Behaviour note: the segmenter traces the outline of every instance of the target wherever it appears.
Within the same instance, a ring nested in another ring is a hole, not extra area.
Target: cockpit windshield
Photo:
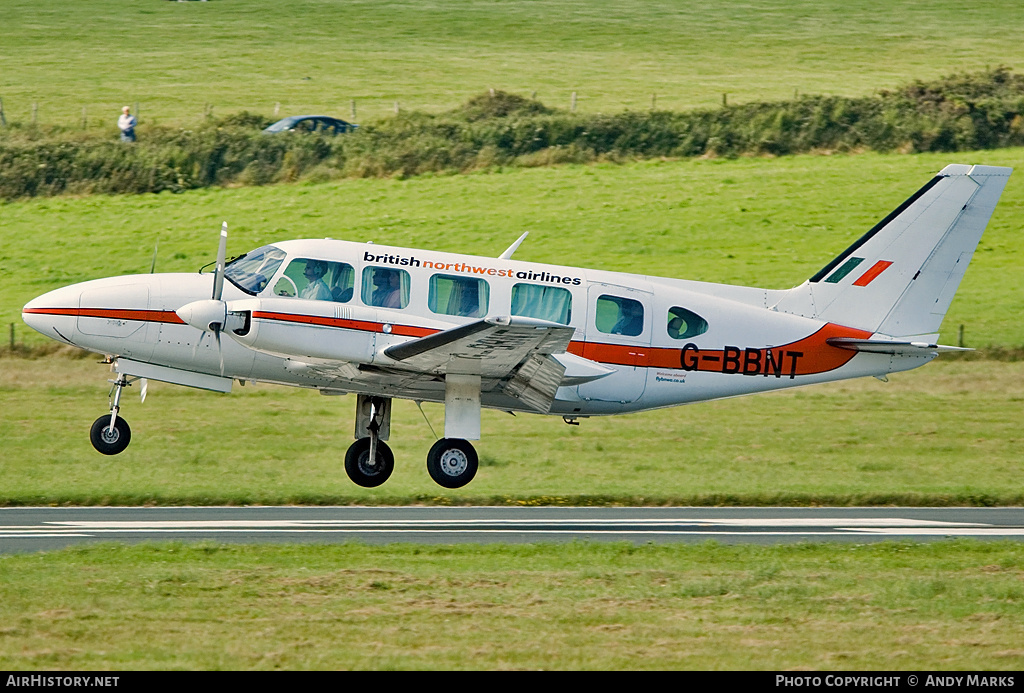
[[[273,246],[264,246],[239,257],[227,265],[225,271],[225,277],[235,285],[247,293],[254,295],[262,291],[281,265],[286,256],[285,252]]]

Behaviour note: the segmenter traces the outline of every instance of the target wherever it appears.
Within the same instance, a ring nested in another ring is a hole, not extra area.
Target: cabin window
[[[334,262],[305,258],[299,258],[291,261],[285,271],[275,285],[273,293],[277,296],[287,296],[315,300],[323,300],[344,303],[352,299],[354,284],[354,268],[346,263]]]
[[[409,304],[410,288],[410,276],[407,271],[398,269],[370,266],[363,269],[361,295],[363,303],[370,306],[389,308],[404,308]]]
[[[489,287],[485,280],[448,275],[436,274],[429,279],[428,307],[432,312],[440,314],[465,317],[482,317],[487,313],[489,300]]]
[[[272,246],[264,246],[248,253],[234,260],[226,266],[224,274],[226,279],[247,293],[254,295],[262,291],[267,285],[282,263],[287,255],[281,250]]]
[[[672,339],[687,339],[705,333],[709,329],[707,321],[692,311],[679,307],[673,307],[668,311],[667,324],[667,332]]]
[[[563,288],[520,283],[513,286],[511,300],[511,313],[515,316],[531,317],[566,324],[571,321],[571,293]]]
[[[630,336],[637,336],[642,333],[644,324],[644,308],[640,301],[609,295],[603,295],[598,298],[596,308],[595,324],[598,330],[603,333]]]

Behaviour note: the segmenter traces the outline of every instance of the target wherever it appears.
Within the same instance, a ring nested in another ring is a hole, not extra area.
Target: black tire
[[[382,441],[378,441],[376,452],[377,464],[370,466],[369,462],[370,454],[370,438],[360,438],[348,448],[345,457],[345,470],[351,480],[358,485],[367,488],[377,487],[387,481],[394,469],[394,455],[388,445]]]
[[[128,423],[120,417],[116,417],[113,429],[110,428],[111,416],[107,414],[97,419],[92,426],[90,433],[90,439],[93,446],[98,452],[107,455],[115,455],[123,451],[130,444],[131,432]]]
[[[478,469],[478,455],[470,442],[462,439],[448,438],[442,438],[433,445],[427,455],[427,465],[428,473],[435,482],[443,487],[452,489],[464,486],[474,479]]]

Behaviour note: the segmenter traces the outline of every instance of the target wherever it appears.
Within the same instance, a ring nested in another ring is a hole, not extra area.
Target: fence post
[[[964,347],[964,324],[960,324],[958,331],[958,347]]]
[[[15,324],[11,322],[9,327],[10,333],[10,349],[13,354],[15,347]]]
[[[727,107],[727,93],[723,93],[722,96],[722,105],[723,107]]]
[[[576,112],[577,96],[577,92],[573,91],[571,95],[571,112]]]
[[[37,123],[38,109],[38,103],[33,101],[32,110],[32,114],[31,121],[34,126]]]
[[[83,131],[87,129],[87,107],[83,105],[82,110],[81,123]]]
[[[655,110],[656,108],[656,93],[652,93],[651,106],[651,110]]]
[[[395,101],[394,106],[394,111],[397,116],[400,112],[400,105],[398,101]]]
[[[7,123],[3,108],[2,98],[0,98],[0,126],[7,127]]]
[[[353,121],[355,121],[357,116],[356,115],[357,111],[356,110],[356,103],[355,99],[351,99],[351,117]]]
[[[274,108],[274,117],[277,118],[279,114],[280,108],[280,102],[276,102]]]

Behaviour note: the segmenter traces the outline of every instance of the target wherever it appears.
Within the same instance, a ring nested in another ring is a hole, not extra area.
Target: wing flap
[[[567,367],[551,356],[565,353],[575,330],[563,324],[523,317],[494,317],[386,348],[383,355],[396,361],[401,368],[437,375],[456,374],[473,374],[497,381],[496,387],[503,393],[520,400],[529,408],[539,412],[548,412]]]
[[[547,355],[565,352],[574,332],[574,328],[557,323],[521,317],[495,317],[464,325],[386,348],[383,352],[385,356],[398,362],[402,368],[438,374],[450,372],[470,373],[492,378],[506,378],[531,355]]]

